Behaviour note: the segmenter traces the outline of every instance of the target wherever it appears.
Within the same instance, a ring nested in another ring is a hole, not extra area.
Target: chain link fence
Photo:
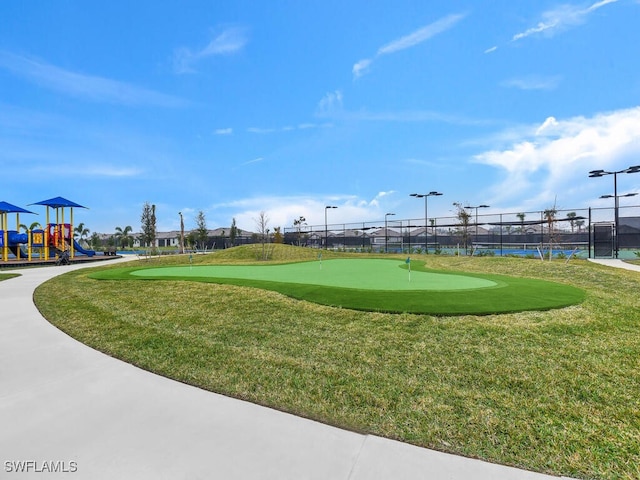
[[[396,219],[395,217],[375,222],[316,225],[301,225],[284,229],[284,243],[322,249],[331,249],[356,252],[423,253],[473,255],[510,255],[529,256],[562,255],[567,256],[637,258],[636,252],[640,251],[640,205],[618,208],[618,229],[615,225],[615,208],[596,208],[483,214],[476,209],[461,210],[467,213],[443,217],[429,218],[425,224],[425,218]]]

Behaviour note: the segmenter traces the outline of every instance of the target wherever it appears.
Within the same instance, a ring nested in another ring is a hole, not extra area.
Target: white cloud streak
[[[96,76],[82,74],[66,70],[39,60],[6,52],[0,50],[0,67],[12,73],[44,88],[73,97],[96,102],[112,103],[133,106],[181,107],[189,105],[186,101],[179,98],[135,86],[122,82]]]
[[[524,90],[553,90],[557,88],[561,80],[561,76],[547,76],[532,75],[528,76],[508,79],[502,82],[502,86]]]
[[[352,69],[354,80],[369,72],[371,65],[375,59],[381,56],[395,53],[413,47],[422,43],[441,33],[450,29],[466,16],[465,14],[451,14],[440,19],[409,34],[380,47],[373,59],[363,59],[355,63]]]
[[[462,19],[466,15],[460,14],[451,14],[415,31],[410,34],[393,41],[379,49],[376,56],[394,53],[417,45],[451,28]]]
[[[576,5],[562,5],[555,9],[549,10],[542,14],[542,20],[535,26],[516,34],[512,37],[512,41],[517,41],[530,36],[543,33],[548,36],[552,36],[557,32],[573,26],[583,24],[586,20],[587,16],[600,8],[609,4],[615,3],[619,0],[601,0],[586,8]]]
[[[229,28],[216,36],[202,49],[194,51],[185,47],[179,48],[174,51],[174,56],[173,61],[175,73],[179,74],[192,73],[196,73],[195,64],[209,57],[234,54],[242,50],[248,41],[247,36],[246,29],[242,28]]]

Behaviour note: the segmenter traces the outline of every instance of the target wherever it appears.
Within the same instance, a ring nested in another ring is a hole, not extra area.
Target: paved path
[[[21,277],[0,282],[0,479],[50,478],[43,471],[70,472],[49,474],[54,478],[127,480],[160,479],[323,479],[338,480],[403,479],[546,480],[557,478],[433,451],[374,436],[354,433],[182,384],[147,372],[98,352],[76,341],[49,324],[39,313],[32,301],[33,291],[39,284],[56,275],[81,266],[20,269]]]
[[[640,265],[631,264],[619,259],[589,259],[591,262],[611,267],[624,269],[636,271],[640,272]]]

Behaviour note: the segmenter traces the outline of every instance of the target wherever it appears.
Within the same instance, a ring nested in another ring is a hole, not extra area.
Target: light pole
[[[619,220],[619,196],[617,193],[617,174],[622,173],[636,173],[640,172],[640,165],[635,165],[622,170],[616,171],[606,171],[601,169],[597,170],[593,170],[589,172],[589,178],[601,177],[607,175],[614,175],[614,217],[615,239],[614,246],[615,258],[618,258],[619,250],[619,232],[618,228]],[[600,198],[612,198],[611,194]],[[636,194],[626,194],[625,196],[633,196]]]
[[[477,243],[478,239],[477,240],[478,234],[478,209],[481,208],[489,208],[489,205],[481,204],[483,205],[475,206],[467,206],[463,208],[474,209],[475,209],[475,243]]]
[[[327,216],[327,210],[330,209],[335,209],[339,207],[335,206],[325,206],[325,250],[327,249],[328,245],[327,246],[328,235]]]
[[[427,201],[429,196],[440,196],[444,194],[436,191],[431,191],[430,193],[424,194],[413,193],[409,195],[416,198],[425,198],[425,226],[424,224],[425,230],[425,253],[428,254],[428,240],[427,236],[428,226],[428,203]]]
[[[396,214],[394,213],[386,213],[385,216],[385,253],[387,253],[388,236],[388,232],[387,221],[388,216],[392,216]]]

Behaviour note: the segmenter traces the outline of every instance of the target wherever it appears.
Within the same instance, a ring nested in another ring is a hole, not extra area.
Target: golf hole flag
[[[410,283],[411,277],[411,268],[410,257],[406,257],[408,258],[405,261],[405,262],[408,266],[409,280]]]

